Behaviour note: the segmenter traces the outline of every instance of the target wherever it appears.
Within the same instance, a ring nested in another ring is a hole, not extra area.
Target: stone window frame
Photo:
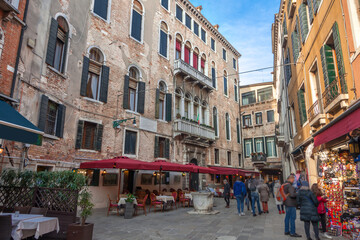
[[[135,41],[141,44],[144,44],[144,29],[145,15],[146,11],[144,5],[141,0],[132,0],[130,16],[130,20],[129,37]],[[141,32],[141,41],[138,40],[132,36],[131,35],[132,29],[133,15],[134,5],[134,1],[138,1],[142,6],[142,12],[141,17],[142,15]]]
[[[161,20],[159,24],[159,35],[158,53],[159,55],[167,60],[170,60],[169,56],[170,54],[170,32],[169,25],[165,20]],[[161,43],[161,31],[165,31],[162,28],[162,23],[164,23],[165,24],[167,28],[167,33],[166,31],[167,37],[167,56],[165,56],[160,53]],[[175,40],[175,52],[176,50],[176,38]]]
[[[94,10],[95,0],[93,0],[91,4],[91,12],[95,17],[100,19],[108,23],[109,25],[111,21],[110,18],[111,20],[111,10],[112,0],[108,0],[107,17],[107,19],[105,19],[94,12]]]

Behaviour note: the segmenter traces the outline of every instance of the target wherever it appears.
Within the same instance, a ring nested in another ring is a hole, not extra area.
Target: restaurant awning
[[[136,170],[143,169],[147,163],[142,161],[131,159],[130,158],[121,156],[122,157],[117,157],[112,159],[98,160],[93,161],[89,162],[84,162],[80,164],[80,168],[83,169],[93,169],[91,168],[99,169],[103,169],[101,168],[107,169],[112,168],[123,169]]]
[[[215,170],[215,173],[213,174],[228,175],[235,175],[237,174],[241,176],[250,176],[253,174],[257,175],[257,176],[261,173],[254,171],[241,169],[237,168],[223,167],[214,166],[210,166],[211,169]]]
[[[167,171],[186,172],[193,172],[194,170],[193,166],[191,165],[187,165],[169,162],[168,162],[164,160],[157,160],[159,161],[152,162],[148,162],[147,165],[148,169],[142,169],[145,170],[158,170]]]
[[[347,134],[352,131],[360,127],[360,100],[346,111],[327,125],[314,134],[314,147],[315,147],[333,140]]]
[[[28,120],[8,104],[5,102],[0,100],[0,139],[4,139],[19,142],[37,145],[42,146],[42,138],[44,133]]]
[[[208,167],[206,167],[198,166],[192,163],[186,165],[192,166],[193,170],[193,172],[200,173],[216,174],[216,171]]]

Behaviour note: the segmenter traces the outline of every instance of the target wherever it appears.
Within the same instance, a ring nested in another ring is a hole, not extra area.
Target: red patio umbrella
[[[101,169],[103,168],[107,169],[112,168],[125,169],[136,170],[145,168],[147,163],[142,161],[137,160],[128,158],[129,157],[120,156],[122,157],[117,157],[112,159],[98,160],[89,162],[85,162],[80,164],[80,168],[84,169],[89,168],[97,168]]]
[[[198,166],[192,163],[188,163],[190,164],[185,164],[193,167],[193,171],[191,172],[200,173],[205,173],[212,174],[216,174],[216,171],[210,168],[206,167]]]

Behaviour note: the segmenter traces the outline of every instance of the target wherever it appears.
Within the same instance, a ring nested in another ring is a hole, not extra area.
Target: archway
[[[198,191],[199,189],[199,173],[190,173],[190,190]],[[191,164],[198,165],[198,163],[197,159],[192,159],[190,162]]]

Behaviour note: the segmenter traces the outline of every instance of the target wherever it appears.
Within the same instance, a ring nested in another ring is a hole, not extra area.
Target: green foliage
[[[127,197],[125,201],[126,202],[133,203],[135,200],[136,199],[134,195],[130,193],[126,195],[128,196]]]
[[[70,171],[57,171],[51,172],[45,171],[41,172],[25,171],[20,172],[12,169],[6,169],[1,173],[0,178],[0,185],[6,186],[17,187],[35,187],[54,188],[58,188],[74,190],[81,190],[85,186],[86,180],[86,176]]]
[[[83,189],[79,196],[79,200],[78,205],[80,208],[81,225],[84,225],[86,221],[87,218],[92,214],[92,210],[94,206],[94,205],[91,201],[92,195],[88,190],[86,187],[85,189]]]

